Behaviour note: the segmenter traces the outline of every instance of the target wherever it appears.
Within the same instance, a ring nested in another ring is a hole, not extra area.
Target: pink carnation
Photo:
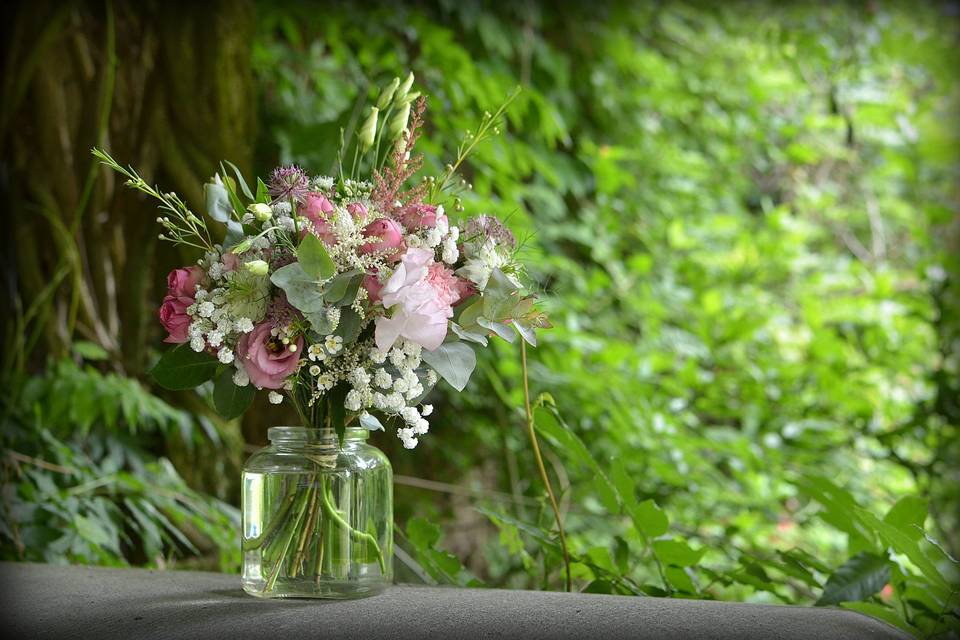
[[[303,346],[303,339],[300,335],[295,342],[296,350],[291,352],[289,345],[285,345],[276,337],[272,335],[273,323],[265,322],[256,326],[252,332],[243,335],[239,340],[237,346],[237,354],[246,371],[251,382],[259,388],[278,389],[282,387],[285,381],[297,368],[299,359]]]
[[[169,334],[163,341],[167,343],[180,344],[188,341],[188,330],[191,320],[186,309],[194,303],[194,297],[169,295],[164,298],[159,311],[160,322]]]
[[[432,286],[437,293],[437,299],[443,304],[455,306],[461,301],[476,291],[472,283],[456,276],[453,271],[441,263],[434,262],[428,267],[426,282]]]

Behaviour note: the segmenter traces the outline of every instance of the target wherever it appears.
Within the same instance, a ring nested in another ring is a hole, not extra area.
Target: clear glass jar
[[[369,434],[365,429],[346,429],[342,449],[334,431],[299,427],[273,427],[267,432],[271,444],[253,454],[244,466],[242,492],[243,589],[253,596],[272,598],[305,597],[328,598],[354,598],[377,594],[392,581],[392,469],[384,453],[365,442]]]

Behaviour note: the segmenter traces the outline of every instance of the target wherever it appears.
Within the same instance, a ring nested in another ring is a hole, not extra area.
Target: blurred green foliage
[[[414,5],[373,7],[258,4],[251,58],[258,90],[257,174],[279,163],[299,162],[314,172],[330,171],[342,127],[351,132],[380,87],[411,68],[429,101],[425,173],[439,171],[462,136],[519,84],[524,90],[509,111],[504,133],[481,147],[463,172],[466,210],[502,216],[524,241],[524,258],[555,326],[530,355],[533,391],[551,394],[535,416],[570,538],[575,586],[592,592],[839,605],[879,617],[919,635],[936,635],[958,626],[960,399],[960,229],[957,19],[947,4],[917,8],[881,3],[832,5],[595,3],[554,12],[546,3],[484,5],[445,0]],[[563,588],[563,571],[553,519],[526,440],[519,352],[500,343],[482,354],[477,374],[464,394],[436,394],[434,428],[413,454],[382,436],[397,474],[398,541],[408,579],[517,588]],[[187,493],[182,518],[207,512],[210,529],[229,522],[230,510]],[[157,403],[154,435],[181,438],[174,425],[199,420]],[[45,558],[108,562],[132,557],[101,544],[100,557],[85,550]],[[86,523],[118,518],[84,504],[75,533],[81,540]],[[169,549],[188,550],[160,520],[156,533]],[[230,530],[205,532],[231,554]],[[51,384],[64,372],[56,364],[34,384]],[[115,435],[109,408],[93,422]],[[149,471],[133,466],[127,493]],[[28,505],[36,496],[21,484],[18,499]],[[61,421],[83,425],[82,411]],[[173,473],[161,463],[148,473]]]

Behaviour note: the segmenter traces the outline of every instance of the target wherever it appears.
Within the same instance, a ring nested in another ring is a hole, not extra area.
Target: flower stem
[[[558,528],[566,575],[565,580],[565,589],[569,592],[572,588],[570,558],[566,542],[566,538],[559,507],[543,462],[538,443],[529,392],[528,369],[525,345],[525,341],[521,340],[521,352],[524,398],[528,433],[541,477],[545,485]]]

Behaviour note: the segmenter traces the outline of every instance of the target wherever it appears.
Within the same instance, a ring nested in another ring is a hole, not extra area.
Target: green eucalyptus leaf
[[[215,375],[218,364],[217,359],[205,352],[194,352],[188,344],[182,344],[170,350],[166,351],[150,372],[151,376],[164,388],[172,390],[192,389],[209,380]]]
[[[485,333],[481,333],[467,330],[465,329],[455,322],[450,321],[450,328],[454,334],[461,338],[463,340],[474,342],[488,347],[488,340]]]
[[[323,242],[313,234],[306,234],[297,249],[297,257],[303,271],[315,280],[325,280],[333,276],[336,272],[336,265],[330,257]]]
[[[290,304],[305,314],[318,312],[324,309],[325,305],[320,285],[317,279],[306,273],[300,263],[294,262],[278,269],[271,276],[271,282],[284,291]]]
[[[460,341],[443,343],[435,350],[431,351],[424,349],[421,356],[422,360],[437,372],[437,374],[458,391],[462,391],[466,386],[476,365],[476,355],[472,348],[465,343]]]
[[[488,320],[486,317],[480,317],[476,319],[478,325],[491,331],[509,343],[512,343],[516,337],[516,331],[509,325],[500,322]]]
[[[241,387],[237,386],[233,381],[234,367],[226,367],[217,378],[214,384],[213,396],[214,406],[220,416],[226,419],[233,419],[243,414],[251,404],[256,394],[256,388],[251,384]]]

